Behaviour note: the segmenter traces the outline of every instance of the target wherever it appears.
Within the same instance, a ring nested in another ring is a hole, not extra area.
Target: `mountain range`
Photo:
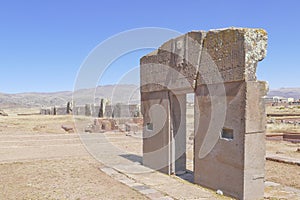
[[[38,93],[34,92],[26,93],[10,94],[0,93],[0,109],[2,108],[23,107],[27,108],[34,107],[51,107],[55,106],[59,107],[62,106],[66,106],[68,102],[73,101],[76,105],[95,104],[99,103],[102,98],[108,99],[114,104],[118,103],[131,104],[135,104],[139,102],[140,98],[139,87],[135,85],[107,85],[105,86],[99,86],[95,88],[91,89],[81,89],[74,92],[72,91],[66,91],[47,93]]]
[[[81,89],[74,92],[70,91],[66,91],[47,93],[26,93],[10,94],[0,93],[0,108],[25,107],[35,107],[66,106],[67,102],[74,100],[75,105],[83,105],[91,103],[95,103],[96,104],[100,102],[100,99],[104,98],[108,99],[114,104],[118,103],[131,104],[135,104],[140,102],[140,96],[139,87],[136,85],[127,85],[113,85],[99,86],[95,88],[91,89]],[[275,96],[290,97],[297,99],[300,99],[300,88],[281,88],[279,89],[271,89],[268,94],[269,97]],[[193,101],[193,97],[188,95],[188,101],[191,102]]]
[[[269,91],[268,96],[273,97],[273,96],[277,96],[289,98],[289,97],[297,99],[300,99],[300,88],[282,88],[278,89],[273,89]]]

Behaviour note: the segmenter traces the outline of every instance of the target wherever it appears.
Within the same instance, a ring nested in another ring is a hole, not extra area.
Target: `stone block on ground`
[[[135,133],[138,132],[138,125],[134,123],[127,123],[126,122],[125,127],[126,132],[131,132]]]

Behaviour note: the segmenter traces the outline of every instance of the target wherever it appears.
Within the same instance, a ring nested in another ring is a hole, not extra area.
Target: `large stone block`
[[[66,115],[67,113],[67,108],[65,107],[60,107],[56,108],[56,114],[59,115]]]
[[[263,97],[267,94],[268,88],[267,84],[268,83],[264,82],[249,81],[248,83],[247,81],[246,96],[247,101],[246,108],[246,129],[246,133],[251,133],[264,132],[266,127],[265,103]]]
[[[263,131],[262,133],[246,134],[245,137],[245,153],[244,157],[245,161],[244,166],[244,199],[259,199],[263,197],[264,193],[264,189],[265,167],[265,154],[266,150],[265,143],[265,134]]]
[[[213,103],[214,96],[222,96],[222,90],[211,89],[219,87],[210,85],[198,87],[195,94],[196,113],[195,134],[195,166],[194,171],[196,183],[215,189],[220,189],[226,194],[241,199],[255,199],[262,197],[264,188],[263,182],[264,178],[265,148],[263,131],[264,131],[265,120],[264,109],[260,107],[263,103],[262,96],[266,91],[265,82],[241,82],[224,83],[226,105],[221,106],[226,109],[226,117],[222,119],[220,111],[221,107],[218,108],[218,103]],[[257,193],[253,192],[257,189]]]
[[[85,115],[85,107],[83,106],[77,106],[73,108],[73,114],[76,115],[83,115],[81,116]]]
[[[195,109],[196,115],[195,120],[195,152],[194,165],[195,183],[214,189],[220,189],[226,194],[236,197],[243,193],[243,183],[244,153],[244,116],[245,111],[243,107],[245,104],[244,92],[245,92],[245,82],[234,82],[232,83],[226,83],[225,85],[205,86],[198,87],[195,94]],[[228,131],[227,136],[224,132]],[[219,89],[223,87],[224,90]]]
[[[267,35],[265,31],[261,29],[230,28],[228,29],[214,30],[207,32],[204,42],[201,58],[200,68],[199,71],[200,75],[197,81],[198,84],[209,84],[234,81],[256,81],[256,72],[257,62],[263,59],[266,55]]]
[[[171,40],[162,45],[159,49],[145,56],[141,60],[141,84],[143,92],[167,90],[171,88],[180,90],[190,88],[195,88],[195,84],[199,85],[204,84],[211,84],[236,81],[256,81],[256,72],[257,62],[263,59],[266,53],[267,39],[267,35],[265,31],[261,29],[230,28],[228,29],[212,30],[207,32],[201,31],[194,31]]]
[[[194,88],[194,84],[198,69],[200,52],[202,48],[202,39],[204,32],[198,31],[200,32],[192,32],[187,34],[171,40],[162,45],[158,50],[151,53],[145,56],[141,60],[141,90],[145,92],[167,90],[177,90],[190,89]]]

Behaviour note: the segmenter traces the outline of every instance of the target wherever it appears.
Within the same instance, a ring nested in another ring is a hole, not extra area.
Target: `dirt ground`
[[[121,183],[113,179],[98,169],[103,165],[91,157],[86,151],[77,135],[73,133],[67,133],[61,127],[61,125],[74,127],[73,116],[40,116],[36,115],[24,116],[17,116],[17,112],[29,113],[33,110],[18,110],[13,112],[8,112],[9,117],[0,117],[0,199],[29,199],[70,199],[74,200],[85,199],[149,199],[136,191]],[[79,120],[78,126],[81,130],[90,120],[84,117]]]
[[[285,164],[271,161],[267,161],[266,164],[266,180],[281,184],[282,185],[296,188],[300,189],[300,166],[294,165]]]
[[[17,115],[20,114],[24,114],[37,113],[40,111],[37,109],[12,109],[5,111],[10,115],[7,117],[0,117],[0,134],[24,134],[29,133],[27,134],[52,133],[58,134],[61,133],[65,133],[67,132],[60,127],[63,125],[69,127],[78,128],[79,131],[83,131],[84,127],[89,123],[92,123],[92,119],[87,117],[81,116],[74,119],[72,115],[51,116],[49,115]]]
[[[116,181],[99,170],[102,164],[96,161],[87,153],[80,140],[77,134],[65,132],[60,126],[63,125],[75,128],[74,120],[72,116],[42,116],[38,115],[18,116],[17,113],[34,113],[34,110],[12,110],[7,112],[9,116],[0,118],[0,199],[148,199],[134,190]],[[283,185],[300,189],[300,166],[278,163],[271,161],[266,161],[266,180],[278,183]],[[300,158],[300,152],[296,152],[300,145],[281,141],[266,141],[267,149],[267,153],[283,155],[298,159]],[[137,137],[132,144],[124,143],[117,141],[114,137],[108,138],[112,142],[116,142],[116,146],[127,151],[141,154],[141,140]],[[79,117],[76,121],[76,126],[81,132],[87,124],[91,123],[91,119],[84,117]],[[193,123],[188,119],[188,139],[193,140],[191,136]],[[192,145],[189,141],[188,159],[192,160]],[[115,133],[116,136],[126,133]],[[188,114],[193,111],[189,110]]]
[[[300,116],[300,106],[298,105],[288,105],[286,106],[267,106],[266,109],[266,113],[271,114],[299,114]]]
[[[80,158],[69,158],[45,160],[38,160],[23,162],[4,163],[0,164],[0,199],[75,199],[73,200],[86,199],[88,200],[93,199],[97,200],[100,199],[147,199],[146,197],[111,178],[98,169],[102,165],[89,157],[84,158]]]
[[[291,158],[300,159],[300,152],[296,150],[300,149],[300,143],[295,143],[284,141],[273,141],[267,140],[266,143],[267,153],[270,154],[283,155]]]

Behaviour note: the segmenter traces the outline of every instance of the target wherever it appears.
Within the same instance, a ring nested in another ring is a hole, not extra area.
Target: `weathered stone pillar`
[[[141,97],[142,101],[142,112],[144,117],[143,126],[143,163],[144,165],[167,174],[171,174],[172,172],[171,166],[170,141],[170,110],[169,95],[168,91],[158,91],[160,92],[142,93]]]
[[[91,104],[86,104],[85,107],[85,116],[91,116],[92,114]]]
[[[104,99],[101,99],[100,103],[100,107],[98,116],[99,118],[103,118],[104,116],[104,111],[105,107],[104,103]]]
[[[71,114],[72,112],[72,103],[71,102],[67,102],[66,114]]]

